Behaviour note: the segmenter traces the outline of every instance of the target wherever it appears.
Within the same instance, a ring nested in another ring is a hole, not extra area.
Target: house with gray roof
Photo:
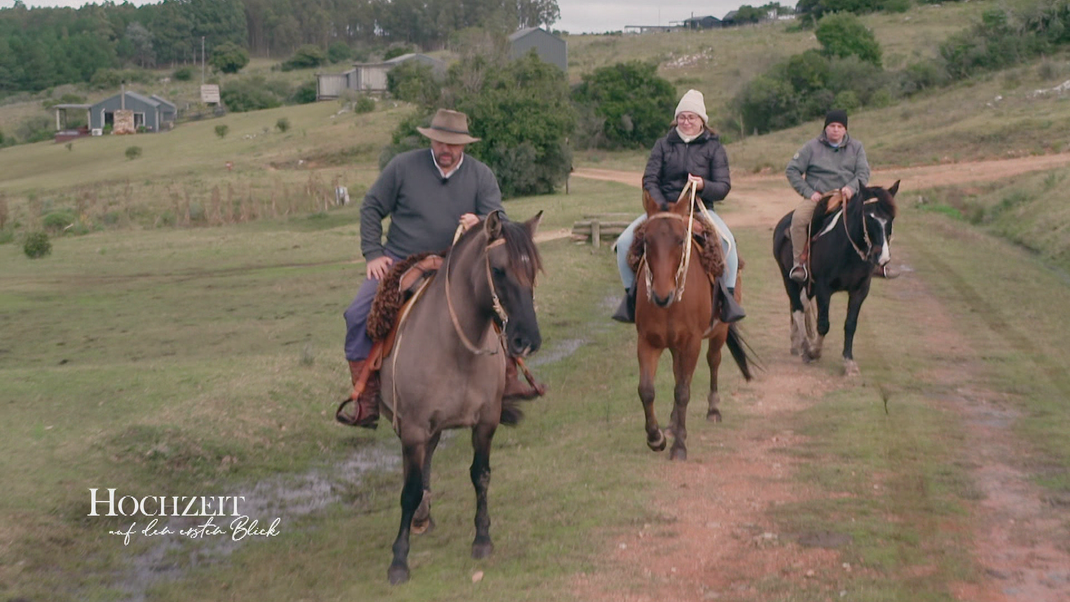
[[[540,28],[530,27],[518,30],[508,37],[510,48],[510,57],[514,59],[519,58],[534,50],[536,54],[542,61],[558,66],[562,71],[567,72],[567,43],[562,39]]]
[[[96,103],[89,107],[90,129],[95,130],[103,130],[114,123],[114,115],[116,111],[126,110],[133,112],[134,125],[135,131],[158,132],[172,129],[177,117],[177,107],[172,103],[156,95],[146,96],[130,91],[126,91]]]

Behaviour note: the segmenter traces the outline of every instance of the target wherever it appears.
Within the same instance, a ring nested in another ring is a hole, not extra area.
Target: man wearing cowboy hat
[[[451,246],[458,222],[468,228],[478,223],[480,217],[502,208],[501,193],[496,178],[488,166],[464,153],[465,146],[480,140],[469,135],[467,115],[460,112],[439,108],[428,127],[417,127],[418,132],[430,140],[430,149],[418,149],[399,154],[390,161],[365,196],[361,210],[361,251],[366,260],[366,278],[348,309],[344,312],[347,328],[345,352],[355,383],[374,344],[366,333],[367,320],[379,281],[385,276],[394,262],[418,253],[441,251]],[[374,372],[357,402],[353,425],[369,428],[377,427],[379,377]],[[384,244],[382,221],[389,216],[391,221]],[[514,369],[507,385],[507,395],[511,384],[516,386]]]

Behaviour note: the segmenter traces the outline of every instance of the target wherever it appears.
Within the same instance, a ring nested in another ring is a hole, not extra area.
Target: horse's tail
[[[734,360],[744,376],[745,380],[750,381],[753,377],[750,366],[752,363],[757,367],[762,367],[754,351],[745,341],[739,331],[737,325],[733,323],[729,325],[728,333],[726,341],[727,346]]]

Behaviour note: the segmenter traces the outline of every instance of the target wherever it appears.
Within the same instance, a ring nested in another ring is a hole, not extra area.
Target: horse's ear
[[[494,240],[500,237],[502,232],[501,211],[499,210],[493,210],[487,217],[484,222],[484,228],[489,240]]]
[[[897,180],[889,189],[888,187],[888,191],[893,197],[897,194],[899,187],[899,185],[901,180]]]
[[[684,216],[688,216],[690,212],[689,202],[699,202],[691,200],[690,196],[686,196],[671,204],[669,210],[672,213]]]
[[[536,215],[525,222],[524,224],[530,236],[534,238],[536,232],[541,222],[543,211],[540,210]]]
[[[651,216],[661,211],[659,204],[653,198],[648,191],[644,189],[643,192],[643,206],[647,216]]]

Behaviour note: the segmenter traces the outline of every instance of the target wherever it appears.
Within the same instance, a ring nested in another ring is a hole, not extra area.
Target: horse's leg
[[[645,427],[647,438],[647,445],[651,450],[659,452],[664,450],[666,446],[665,436],[658,424],[654,411],[653,403],[655,396],[654,382],[658,363],[662,350],[654,348],[640,338],[637,349],[640,371],[640,379],[638,391],[645,415]]]
[[[412,527],[412,533],[420,534],[432,531],[435,526],[430,514],[431,494],[431,468],[433,455],[441,438],[441,431],[434,433],[428,443],[422,470],[423,484],[423,496],[420,504],[413,518]]]
[[[404,483],[401,498],[402,517],[398,534],[392,548],[393,552],[393,559],[388,571],[388,578],[391,584],[395,585],[407,581],[409,577],[409,569],[407,563],[407,559],[409,551],[409,537],[413,517],[417,508],[420,504],[423,494],[423,482],[422,469],[425,459],[426,441],[403,442]]]
[[[844,348],[843,355],[846,376],[855,376],[860,374],[860,369],[853,359],[853,338],[856,331],[860,309],[869,291],[869,279],[862,286],[849,292],[849,300],[844,329]]]
[[[811,301],[817,303],[817,336],[809,347],[803,359],[808,362],[819,359],[821,357],[824,339],[828,332],[830,327],[829,320],[829,308],[831,292],[822,288],[815,291],[815,295]]]
[[[490,466],[490,454],[491,444],[497,425],[496,423],[479,423],[473,427],[472,436],[472,441],[474,452],[473,462],[470,468],[470,475],[476,494],[476,509],[475,522],[476,534],[472,546],[472,558],[477,559],[485,558],[493,552],[493,546],[489,532],[490,526],[487,497],[491,473]]]
[[[687,407],[689,403],[691,382],[701,350],[702,338],[695,337],[695,341],[688,344],[682,349],[672,349],[674,375],[675,379],[674,398],[674,406],[671,418],[671,428],[674,440],[670,453],[670,460],[687,460],[686,439],[687,435],[686,426],[686,417]]]
[[[794,282],[785,277],[785,285],[788,291],[789,303],[791,354],[796,356],[805,355],[808,345],[805,310],[807,302],[805,291]]]
[[[718,423],[722,421],[722,416],[719,410],[718,376],[722,355],[722,349],[727,337],[727,327],[721,326],[716,335],[708,340],[707,361],[710,372],[710,388],[708,396],[708,403],[707,420]]]

